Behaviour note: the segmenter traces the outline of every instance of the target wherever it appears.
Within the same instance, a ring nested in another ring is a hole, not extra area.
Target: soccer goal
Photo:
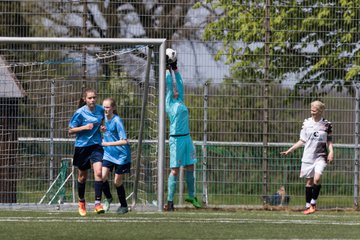
[[[9,151],[1,151],[0,166],[4,173],[0,175],[1,194],[0,202],[21,203],[37,202],[46,203],[62,201],[75,198],[66,196],[67,192],[73,195],[74,182],[70,176],[73,172],[66,170],[64,159],[72,159],[74,138],[67,135],[68,122],[72,114],[76,109],[83,89],[90,87],[96,89],[98,93],[97,104],[102,104],[102,100],[108,97],[114,98],[117,102],[119,115],[123,120],[132,150],[132,173],[125,182],[126,191],[133,205],[156,202],[158,210],[162,211],[164,191],[165,117],[165,39],[121,39],[69,38],[32,38],[0,37],[0,69],[1,73],[0,84],[1,111],[7,112],[5,121],[9,123],[3,128],[7,143],[2,143],[1,148]],[[91,200],[93,190],[91,177],[85,190]]]

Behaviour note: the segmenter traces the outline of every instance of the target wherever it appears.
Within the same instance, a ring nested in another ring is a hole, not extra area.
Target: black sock
[[[95,201],[101,201],[102,189],[103,182],[101,181],[96,181],[94,182],[95,196]]]
[[[305,196],[306,198],[306,203],[310,203],[312,198],[314,197],[312,195],[313,187],[306,187],[306,192],[305,190],[306,194]]]
[[[127,207],[127,203],[125,193],[125,189],[123,184],[116,188],[117,190],[117,192],[120,204],[121,204],[121,207]]]
[[[82,201],[86,201],[84,200],[85,190],[86,182],[82,183],[78,181],[77,184],[78,192],[78,196],[81,202]]]
[[[104,182],[103,183],[103,187],[102,185],[103,191],[103,192],[106,198],[108,199],[112,199],[112,195],[110,189],[109,183],[110,182],[106,181]]]
[[[321,184],[317,185],[314,184],[313,187],[313,197],[311,197],[315,200],[317,200],[318,197],[320,192],[321,186]]]

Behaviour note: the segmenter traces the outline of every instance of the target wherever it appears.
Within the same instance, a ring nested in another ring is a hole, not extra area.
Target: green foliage
[[[360,71],[359,67],[359,48],[356,47],[360,40],[360,35],[358,34],[359,0],[341,1],[304,1],[288,0],[286,1],[272,1],[269,7],[270,11],[270,75],[272,80],[282,81],[287,73],[299,73],[303,76],[298,82],[303,83],[309,83],[313,85],[324,82],[336,84],[341,84],[341,81],[333,82],[335,80],[343,80],[350,81],[358,79]],[[195,4],[194,8],[203,7],[212,11],[211,21],[207,24],[202,38],[207,41],[221,41],[223,44],[214,58],[218,61],[222,56],[226,56],[226,63],[232,66],[231,71],[232,77],[238,81],[245,82],[253,82],[263,79],[265,56],[264,50],[265,42],[265,1],[219,1],[210,0]]]
[[[346,80],[350,80],[354,78],[359,75],[360,70],[360,66],[359,65],[355,65],[353,66],[352,66],[348,72],[345,77]]]

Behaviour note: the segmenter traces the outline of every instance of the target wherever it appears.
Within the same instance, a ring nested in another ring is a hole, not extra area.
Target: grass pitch
[[[217,239],[360,239],[360,213],[355,211],[340,212],[332,211],[319,211],[312,215],[304,216],[302,212],[286,211],[247,211],[243,210],[229,212],[208,210],[181,210],[173,213],[147,212],[130,212],[124,215],[118,215],[113,212],[99,215],[91,212],[85,217],[80,217],[77,212],[59,211],[7,211],[3,209],[0,213],[0,239],[5,240],[9,239],[14,240],[34,239],[39,240],[60,239],[64,240],[73,239],[81,240],[98,239]]]

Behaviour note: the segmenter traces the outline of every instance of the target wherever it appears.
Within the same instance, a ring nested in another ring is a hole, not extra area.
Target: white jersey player
[[[306,204],[304,214],[310,214],[316,212],[316,201],[319,195],[321,187],[320,181],[322,173],[329,162],[333,161],[332,125],[331,123],[322,117],[322,115],[325,109],[325,105],[320,101],[315,101],[311,103],[311,117],[304,120],[299,141],[286,151],[280,153],[283,155],[287,155],[305,144],[304,149],[300,174],[300,177],[306,178],[305,196],[306,200]]]

